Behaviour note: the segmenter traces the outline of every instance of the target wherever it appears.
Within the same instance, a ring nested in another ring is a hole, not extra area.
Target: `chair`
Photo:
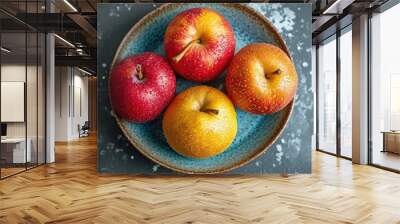
[[[89,135],[90,126],[89,121],[85,121],[85,122],[81,127],[78,123],[78,128],[79,138],[84,137],[90,136]]]

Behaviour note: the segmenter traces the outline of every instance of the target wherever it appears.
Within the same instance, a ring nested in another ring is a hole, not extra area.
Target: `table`
[[[380,133],[384,134],[383,135],[383,148],[382,152],[390,152],[398,154],[400,154],[400,131],[384,131]]]
[[[4,138],[6,139],[1,139],[2,151],[2,159],[6,159],[6,163],[12,163],[16,164],[21,163],[31,162],[31,139],[27,138],[25,142],[25,138]],[[25,147],[26,143],[28,143],[26,148],[25,152]]]

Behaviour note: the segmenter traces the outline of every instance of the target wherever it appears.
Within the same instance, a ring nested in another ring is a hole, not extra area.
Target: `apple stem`
[[[140,80],[142,80],[144,77],[142,72],[142,68],[140,64],[137,64],[136,67],[137,78]]]
[[[202,112],[206,112],[205,113],[218,115],[219,113],[219,111],[215,109],[206,108],[206,109],[199,110]]]
[[[172,58],[173,61],[175,62],[179,62],[190,48],[195,44],[197,43],[197,44],[201,43],[201,40],[199,39],[191,41],[187,46],[186,44],[186,46],[180,53]]]
[[[271,73],[266,74],[266,78],[268,79],[272,76],[270,75],[278,75],[282,73],[282,70],[278,68],[278,69],[274,71]]]

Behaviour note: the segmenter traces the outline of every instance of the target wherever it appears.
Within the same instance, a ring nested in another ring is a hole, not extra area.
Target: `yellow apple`
[[[219,90],[208,86],[196,86],[186,90],[177,95],[168,107],[164,114],[163,121],[163,131],[169,145],[178,153],[184,156],[194,158],[207,158],[223,152],[233,141],[237,132],[237,121],[235,108],[227,96]]]

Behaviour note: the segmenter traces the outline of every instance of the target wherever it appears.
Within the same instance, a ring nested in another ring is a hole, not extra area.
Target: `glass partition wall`
[[[399,31],[393,27],[397,27],[400,20],[400,3],[381,13],[374,14],[370,20],[371,24],[371,44],[370,48],[371,62],[370,87],[370,109],[369,113],[370,127],[370,163],[380,167],[400,172],[400,76],[400,66],[398,52],[400,52]]]
[[[45,34],[29,26],[0,11],[0,45],[1,49],[0,66],[1,95],[0,100],[1,141],[0,148],[0,178],[2,179],[15,174],[45,163],[45,56]],[[31,5],[27,7],[25,2],[19,2],[18,5],[26,12],[35,12],[38,8]],[[1,21],[13,22],[12,26]]]
[[[352,68],[352,34],[350,25],[318,44],[316,52],[316,84],[317,88],[316,101],[316,125],[317,129],[316,144],[317,150],[349,159],[352,157],[352,150],[351,146],[352,138]]]
[[[2,132],[0,148],[1,150],[1,178],[26,170],[26,159],[30,157],[29,152],[26,155],[26,147],[30,147],[26,140],[26,128],[25,107],[26,79],[27,75],[26,68],[26,60],[27,56],[26,47],[26,32],[20,32],[6,33],[2,32],[1,37],[2,54],[1,59],[1,87],[1,104],[0,108],[1,112],[1,122]]]
[[[337,78],[336,69],[336,36],[332,36],[332,37],[321,43],[318,48],[318,73],[317,77],[318,83],[318,105],[317,109],[318,117],[318,142],[317,149],[334,154],[336,154],[337,143],[337,139],[336,135],[337,131],[336,126],[336,82]]]

